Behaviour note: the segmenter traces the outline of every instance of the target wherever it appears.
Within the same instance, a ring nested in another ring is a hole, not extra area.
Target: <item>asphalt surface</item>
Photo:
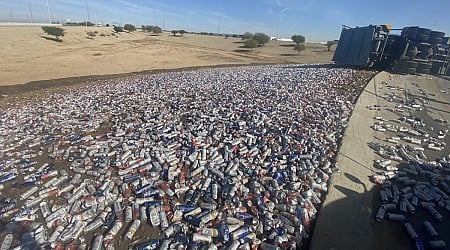
[[[450,121],[450,81],[430,76],[398,75],[385,72],[381,72],[369,82],[359,99],[344,135],[341,148],[337,160],[337,164],[341,169],[341,173],[335,174],[322,208],[319,213],[311,244],[311,249],[368,249],[413,249],[413,246],[409,240],[403,228],[403,223],[395,223],[386,221],[380,222],[375,221],[375,213],[380,204],[379,191],[380,187],[372,183],[369,178],[376,170],[373,166],[373,160],[381,158],[374,151],[367,146],[367,142],[372,141],[382,142],[390,135],[387,133],[377,132],[370,128],[374,121],[374,117],[381,116],[387,119],[395,119],[401,116],[407,116],[411,113],[397,113],[391,112],[385,109],[398,104],[386,101],[382,96],[388,93],[394,93],[401,98],[405,98],[405,88],[409,100],[415,99],[416,103],[420,103],[425,107],[419,114],[424,120],[427,125],[426,129],[433,127],[435,132],[441,129],[449,129],[449,124],[436,122],[436,118]],[[443,239],[450,245],[450,234],[449,213],[446,213],[443,222],[438,225],[439,229],[444,233]],[[425,153],[431,160],[443,156],[448,156],[450,152],[448,145],[445,150],[437,153],[426,149]],[[421,220],[426,214],[417,213],[412,220]],[[381,110],[369,110],[367,106],[380,105]],[[443,140],[449,145],[449,138],[447,137]]]

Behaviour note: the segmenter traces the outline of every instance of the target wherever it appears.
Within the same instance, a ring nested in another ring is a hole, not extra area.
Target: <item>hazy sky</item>
[[[217,32],[220,18],[220,33],[226,33],[263,32],[273,36],[277,34],[281,11],[285,9],[282,15],[279,31],[282,37],[289,37],[293,34],[300,34],[305,35],[308,41],[324,41],[334,39],[338,39],[342,24],[350,26],[365,26],[371,24],[391,24],[397,28],[416,25],[422,26],[450,33],[450,0],[297,0],[166,0],[135,0],[131,1],[117,0],[49,0],[50,12],[53,20],[59,21],[68,19],[79,22],[84,21],[89,12],[89,20],[105,23],[132,23],[139,27],[143,24],[158,25],[166,29],[184,29],[188,31],[198,31]],[[31,20],[30,5],[34,21],[48,21],[47,0],[0,0],[0,21],[22,21]]]

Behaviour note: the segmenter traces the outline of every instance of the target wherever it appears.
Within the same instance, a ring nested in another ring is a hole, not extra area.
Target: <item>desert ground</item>
[[[0,40],[0,55],[2,59],[0,63],[0,86],[22,84],[35,81],[74,77],[138,72],[154,70],[223,65],[273,64],[284,63],[325,63],[331,61],[333,51],[326,51],[326,46],[322,44],[306,43],[306,50],[299,54],[293,50],[293,42],[271,42],[262,47],[251,50],[243,48],[243,41],[239,38],[229,38],[212,36],[189,34],[174,37],[171,33],[164,33],[159,36],[140,31],[129,33],[125,32],[114,34],[112,27],[64,27],[65,35],[60,43],[55,41],[43,33],[41,27],[31,26],[19,26],[17,27],[0,27],[0,32],[3,36]],[[86,35],[88,31],[97,32],[95,37],[91,39]]]

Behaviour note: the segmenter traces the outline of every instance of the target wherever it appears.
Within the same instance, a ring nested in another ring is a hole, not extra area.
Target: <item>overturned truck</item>
[[[393,29],[388,25],[371,25],[369,26],[352,28],[344,25],[339,40],[333,59],[333,61],[340,65],[367,68],[373,68],[391,70],[398,72],[412,74],[426,74],[445,75],[450,76],[450,39],[442,32],[416,26],[412,27],[406,27],[402,29]]]

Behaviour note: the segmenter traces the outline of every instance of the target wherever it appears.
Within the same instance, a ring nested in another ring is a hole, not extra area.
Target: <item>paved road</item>
[[[318,217],[311,244],[311,250],[379,249],[410,249],[411,246],[401,225],[392,225],[387,222],[377,223],[373,218],[379,203],[378,187],[369,181],[368,176],[372,175],[375,170],[372,166],[373,160],[380,158],[366,144],[370,141],[376,141],[381,142],[387,136],[370,129],[376,115],[389,119],[397,118],[399,115],[384,109],[380,111],[371,111],[366,107],[377,104],[381,106],[394,107],[393,103],[388,102],[382,98],[383,94],[395,92],[399,97],[404,98],[405,92],[401,90],[391,90],[381,82],[385,81],[394,86],[405,88],[409,98],[416,98],[421,97],[429,102],[424,112],[430,125],[440,126],[431,122],[434,117],[450,121],[450,94],[441,92],[440,90],[450,92],[450,81],[428,76],[398,75],[392,75],[386,72],[382,72],[370,81],[359,99],[344,135],[343,142],[337,160],[337,164],[341,169],[341,173],[335,174],[325,201]],[[419,94],[421,88],[427,95]],[[447,123],[446,129],[450,128]]]

